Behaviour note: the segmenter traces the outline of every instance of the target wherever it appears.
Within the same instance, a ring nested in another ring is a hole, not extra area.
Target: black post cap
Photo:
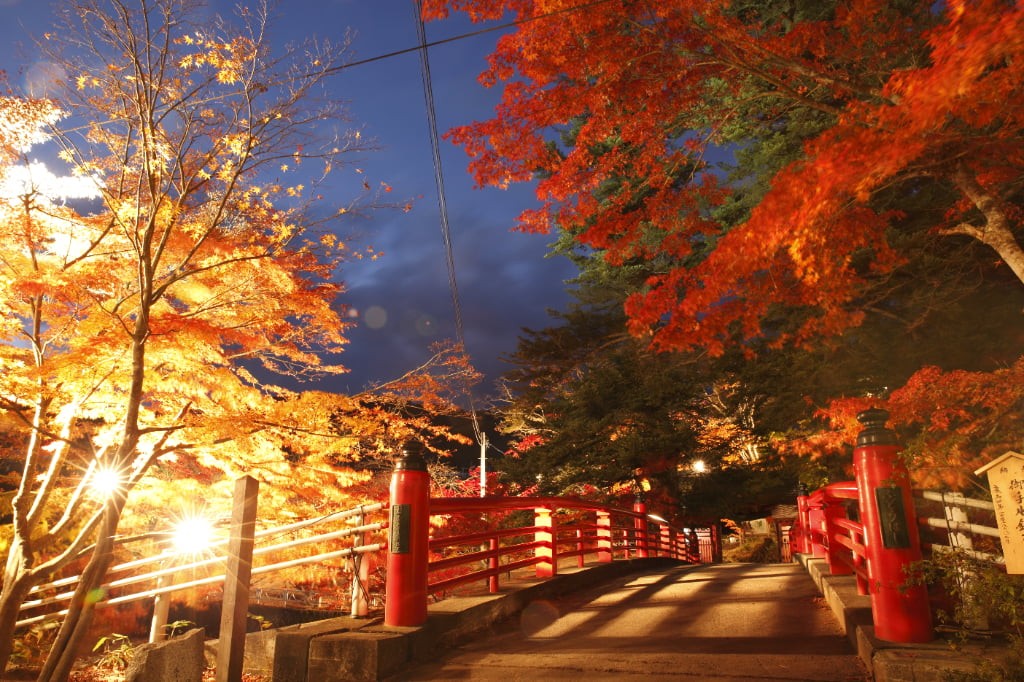
[[[897,441],[895,433],[885,426],[889,416],[888,411],[878,408],[871,408],[858,414],[857,419],[865,427],[857,436],[857,447],[873,445],[896,445]]]
[[[395,462],[395,470],[423,471],[427,471],[427,463],[423,456],[423,448],[421,444],[411,440],[403,449],[400,455]]]

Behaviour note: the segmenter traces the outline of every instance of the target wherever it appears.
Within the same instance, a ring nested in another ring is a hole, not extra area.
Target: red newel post
[[[430,489],[426,464],[417,445],[405,450],[396,462],[390,485],[390,506],[389,541],[385,590],[385,626],[419,626],[427,620],[427,577]]]
[[[865,543],[869,574],[869,590],[876,636],[880,639],[900,643],[922,643],[933,640],[933,631],[927,591],[923,585],[907,585],[907,568],[922,558],[919,534],[913,504],[908,470],[898,456],[900,450],[893,432],[884,427],[889,413],[879,409],[870,409],[858,415],[858,420],[866,427],[859,435],[854,454],[854,467],[858,487],[860,508],[865,534]]]
[[[810,533],[810,516],[808,492],[805,485],[800,484],[797,498],[798,518],[798,523],[794,526],[792,534],[792,540],[795,544],[794,551],[802,554],[809,555],[812,551]]]

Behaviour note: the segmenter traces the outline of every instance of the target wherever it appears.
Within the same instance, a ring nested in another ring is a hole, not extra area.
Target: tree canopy
[[[433,439],[439,431],[426,416],[403,409],[412,400],[434,412],[452,408],[450,388],[474,377],[459,348],[440,348],[430,362],[410,374],[354,397],[299,390],[307,379],[343,373],[339,359],[349,325],[338,268],[359,255],[341,238],[352,206],[376,203],[372,191],[328,201],[318,192],[317,179],[346,170],[346,159],[368,143],[348,128],[345,113],[323,90],[324,78],[345,59],[345,46],[311,42],[276,51],[270,47],[266,5],[240,9],[236,20],[203,20],[192,0],[72,0],[61,24],[38,47],[68,75],[42,98],[0,97],[0,400],[5,484],[14,489],[0,604],[0,669],[8,662],[19,608],[30,590],[73,562],[86,566],[40,679],[65,680],[95,607],[86,595],[100,585],[115,552],[119,525],[125,512],[146,516],[165,495],[137,498],[130,492],[187,479],[211,486],[250,471],[270,485],[282,508],[309,509],[344,498],[343,488],[372,475],[359,462],[387,455],[408,438]],[[28,146],[46,141],[56,146],[69,175],[61,178],[25,161]],[[103,495],[92,486],[100,479],[117,483]],[[75,186],[77,194],[58,194],[56,185]]]
[[[512,418],[529,434],[528,416],[558,421],[579,413],[600,374],[594,359],[622,329],[604,313],[621,303],[627,328],[639,341],[637,348],[722,358],[690,377],[706,390],[727,386],[756,406],[757,435],[796,453],[839,452],[859,427],[851,415],[869,404],[887,403],[921,463],[921,482],[962,482],[966,467],[1019,436],[1021,396],[1015,391],[1021,308],[1020,194],[1021,7],[1013,2],[802,2],[527,2],[492,0],[427,0],[423,13],[433,19],[461,10],[477,21],[514,15],[517,29],[501,38],[480,81],[503,92],[493,118],[454,128],[448,138],[467,149],[478,183],[498,186],[534,180],[539,205],[520,214],[519,228],[559,234],[560,252],[575,251],[589,302],[599,286],[622,294],[602,307],[576,308],[559,317],[562,327],[526,334],[514,359],[525,368],[512,372],[527,399],[513,402]],[[604,398],[625,410],[631,393],[617,389]],[[562,379],[559,391],[540,402],[539,390]],[[685,355],[660,361],[658,370],[688,363]],[[947,390],[929,394],[926,387],[940,377]],[[822,437],[822,417],[835,429]],[[590,356],[570,350],[589,344]],[[576,433],[594,434],[593,421]]]
[[[945,212],[933,216],[929,228],[952,239],[970,237],[992,248],[1018,278],[1024,278],[1024,261],[1017,238],[1016,202],[1021,168],[1020,110],[1021,80],[1020,40],[1024,10],[1016,3],[999,0],[946,2],[868,0],[828,3],[664,2],[538,3],[510,0],[427,0],[423,13],[433,19],[461,9],[477,21],[513,13],[518,29],[501,38],[480,81],[504,87],[494,118],[453,129],[448,137],[466,148],[478,183],[500,185],[536,178],[540,207],[522,212],[519,227],[535,232],[578,225],[580,242],[602,250],[610,263],[671,254],[677,265],[652,274],[626,304],[633,333],[651,333],[657,349],[705,348],[717,355],[729,344],[764,336],[777,343],[839,333],[863,319],[853,303],[869,279],[894,271],[905,259],[890,239],[904,215],[899,205],[876,205],[877,195],[898,187],[909,193],[922,178],[948,184],[956,199]],[[735,130],[770,130],[819,116],[797,157],[763,180],[768,188],[743,220],[725,231],[708,214],[729,195],[711,162],[717,146],[726,141],[743,146]],[[764,323],[778,305],[805,312],[801,325],[783,332]],[[579,121],[570,145],[560,144],[552,132]],[[613,193],[600,192],[610,182],[618,183]]]

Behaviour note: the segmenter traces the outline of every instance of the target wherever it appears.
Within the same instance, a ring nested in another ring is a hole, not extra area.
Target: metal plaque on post
[[[393,554],[405,554],[410,552],[411,504],[396,504],[391,506],[390,511],[389,538],[389,551]]]
[[[875,494],[878,508],[879,522],[882,538],[883,546],[888,549],[906,549],[911,547],[907,517],[903,501],[902,488],[893,486],[875,488]]]

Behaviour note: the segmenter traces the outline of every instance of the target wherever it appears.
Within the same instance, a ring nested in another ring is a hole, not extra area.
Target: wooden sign
[[[1024,455],[1010,451],[975,471],[976,476],[987,472],[1001,541],[1008,574],[1024,574]]]

